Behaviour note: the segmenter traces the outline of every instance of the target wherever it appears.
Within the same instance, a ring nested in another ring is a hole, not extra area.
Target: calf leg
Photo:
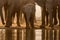
[[[32,9],[30,9],[33,10],[30,16],[30,24],[32,28],[36,28],[34,27],[34,21],[35,21],[35,8]],[[34,9],[34,10],[33,10]]]

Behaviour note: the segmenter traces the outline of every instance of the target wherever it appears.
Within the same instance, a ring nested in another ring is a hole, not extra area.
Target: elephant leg
[[[35,8],[32,9],[33,10],[30,16],[30,24],[32,28],[36,28],[34,27],[34,21],[35,21]],[[34,9],[34,10],[33,9]]]
[[[57,25],[58,21],[57,23],[57,10],[56,12],[57,8],[58,7],[54,7],[53,10],[53,15],[54,21],[54,25]]]
[[[49,14],[47,10],[46,12],[46,27],[48,24],[48,18]]]
[[[19,22],[20,16],[20,10],[18,10],[17,13],[17,24],[20,28],[21,27],[20,24],[20,20]]]
[[[51,9],[47,10],[49,11],[50,23],[49,27],[53,27],[53,15],[52,17],[53,13],[53,10]]]
[[[26,26],[27,28],[31,28],[29,24],[30,22],[30,17],[31,17],[33,13],[32,13],[34,9],[35,11],[35,6],[33,5],[34,6],[30,5],[25,5],[23,9],[24,15],[26,22]],[[31,20],[33,20],[32,18]],[[32,24],[33,26],[33,23]]]
[[[22,12],[21,10],[20,13],[20,23],[23,24]]]
[[[31,18],[30,16],[30,24],[33,29],[34,27],[34,14]]]
[[[8,8],[8,14],[6,23],[5,27],[9,27],[12,26],[12,20],[13,8],[15,7],[11,6]]]
[[[2,8],[0,8],[0,15],[3,26],[5,24],[4,21],[2,10]]]
[[[60,6],[58,6],[58,13],[59,25],[60,27]]]
[[[25,13],[24,16],[26,23],[26,28],[30,28],[29,25],[29,20],[26,15]]]
[[[5,20],[6,22],[8,13],[7,10],[8,12],[7,6],[8,5],[4,5],[5,15]]]
[[[46,11],[44,7],[43,6],[42,13],[42,25],[41,23],[40,28],[45,28],[45,15]]]

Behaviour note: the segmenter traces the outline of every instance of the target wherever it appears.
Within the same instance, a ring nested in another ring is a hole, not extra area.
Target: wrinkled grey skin
[[[17,13],[17,15],[18,17],[21,9],[24,14],[26,22],[26,27],[30,28],[29,27],[29,22],[32,28],[33,26],[34,28],[34,21],[35,9],[35,5],[34,0],[7,0],[8,2],[9,7],[8,8],[8,15],[6,25],[6,27],[10,27],[12,24],[12,16],[16,11]],[[18,19],[19,21],[19,16]]]

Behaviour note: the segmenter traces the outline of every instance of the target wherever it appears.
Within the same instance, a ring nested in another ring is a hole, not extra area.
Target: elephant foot
[[[55,20],[54,25],[57,25],[58,22],[56,21]]]
[[[30,29],[32,28],[27,26],[26,29]]]
[[[60,27],[60,24],[59,25]]]
[[[45,29],[45,25],[40,25],[40,29]]]
[[[54,25],[50,25],[48,26],[52,28],[53,26]]]
[[[52,31],[54,29],[54,25],[49,25],[49,27],[51,27]]]
[[[48,26],[48,23],[45,25]]]
[[[19,24],[16,25],[19,27],[21,27],[21,25]]]
[[[11,24],[9,24],[9,23],[5,25],[5,27],[9,27],[13,25]]]
[[[5,25],[5,27],[10,27],[10,25]]]
[[[5,25],[5,23],[1,23],[4,25]]]

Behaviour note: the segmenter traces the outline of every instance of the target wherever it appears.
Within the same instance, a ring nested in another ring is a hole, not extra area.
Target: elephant
[[[3,0],[1,6],[1,8],[4,7],[5,15],[5,21],[7,21],[8,13],[8,6],[9,8],[8,0]],[[20,24],[18,20],[20,19],[18,19],[19,17],[18,16],[21,14],[19,13],[17,17],[17,21],[17,25],[20,26],[19,24]],[[15,14],[14,16],[15,12],[14,14],[13,12],[12,17],[14,21],[14,18]],[[3,21],[3,20],[2,19],[2,21]],[[13,21],[12,20],[12,22],[13,22]]]
[[[57,12],[56,9],[57,11],[57,0],[46,0],[46,7],[49,14],[50,19],[50,23],[49,27],[52,27],[57,24],[57,14],[56,16]],[[54,22],[53,24],[53,20],[54,18]]]
[[[7,1],[4,5],[5,17],[5,21],[7,21],[8,13],[8,4]],[[19,19],[19,17],[22,17],[20,15],[21,13],[16,14],[18,15],[17,18],[17,25],[20,26]],[[17,13],[13,13],[12,16],[12,23],[14,23],[15,14]]]
[[[35,1],[38,5],[42,7],[42,25],[39,27],[44,28],[45,25],[45,16],[46,16],[46,22],[48,26],[48,16],[51,17],[54,19],[54,25],[57,25],[56,10],[57,9],[57,6],[56,5],[53,7],[53,18],[52,15],[50,15],[50,13],[49,14],[48,7],[46,6],[48,4],[49,7],[49,5],[48,3],[47,0],[35,0]],[[50,24],[52,24],[51,22],[53,21],[50,21]],[[55,1],[55,2],[57,2]],[[51,19],[51,20],[53,20]],[[51,5],[52,6],[52,5]],[[51,11],[51,10],[50,10]],[[49,15],[50,15],[50,16]]]
[[[26,23],[26,28],[30,28],[29,24],[29,22],[32,28],[34,27],[34,22],[35,10],[35,1],[33,0],[7,0],[9,6],[8,7],[8,15],[5,27],[10,27],[12,24],[12,18],[13,14],[17,12],[17,17],[18,15],[19,17],[20,9],[24,14],[25,19]],[[19,19],[19,18],[18,16],[18,21]]]

